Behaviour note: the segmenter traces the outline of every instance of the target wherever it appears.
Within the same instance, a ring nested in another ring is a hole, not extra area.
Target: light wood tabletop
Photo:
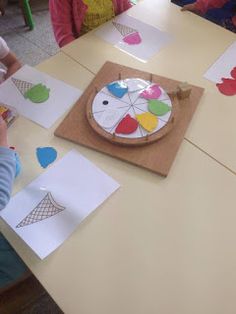
[[[185,137],[188,140],[234,172],[236,172],[236,135],[235,118],[236,114],[235,97],[228,97],[219,93],[214,84],[202,77],[207,70],[215,61],[236,39],[235,34],[220,27],[200,17],[189,12],[181,12],[179,7],[166,0],[159,0],[156,6],[156,0],[144,0],[128,11],[130,15],[154,26],[173,35],[173,41],[154,56],[146,63],[141,62],[104,41],[95,35],[95,31],[90,32],[84,36],[63,48],[62,51],[93,73],[97,73],[98,71],[107,60],[168,77],[182,81],[187,81],[192,84],[198,85],[205,88],[205,94],[201,102]]]
[[[162,28],[176,35],[176,42],[164,49],[148,63],[141,63],[100,40],[91,33],[79,39],[67,47],[60,53],[41,64],[36,68],[83,90],[87,87],[100,67],[107,59],[181,80],[187,80],[206,88],[206,92],[177,155],[168,177],[164,178],[142,169],[86,148],[76,145],[53,136],[54,130],[61,120],[50,130],[46,130],[20,116],[9,130],[9,139],[11,144],[16,146],[22,158],[23,170],[14,187],[14,194],[43,172],[35,159],[35,150],[37,146],[47,145],[55,147],[61,157],[73,147],[120,183],[120,189],[81,224],[67,241],[46,259],[41,261],[4,222],[0,220],[0,229],[45,288],[66,314],[191,314],[233,314],[236,310],[236,302],[234,291],[236,283],[235,270],[236,259],[235,246],[236,228],[235,193],[236,177],[232,170],[236,168],[235,159],[229,153],[235,154],[235,142],[219,141],[220,131],[216,126],[217,122],[221,123],[221,136],[228,135],[232,140],[236,127],[230,129],[229,124],[233,119],[225,107],[234,112],[232,100],[219,95],[214,89],[211,83],[204,80],[202,74],[224,48],[233,41],[231,34],[191,14],[182,15],[175,6],[161,0],[154,19],[152,1],[145,0],[133,9],[132,14]],[[198,44],[206,41],[206,28],[213,36],[212,52]],[[142,6],[148,9],[145,14],[140,14],[138,6]],[[215,40],[223,35],[221,44]],[[193,49],[192,45],[199,50],[192,55]],[[187,37],[186,32],[191,32],[195,35]],[[183,38],[177,36],[182,29]]]

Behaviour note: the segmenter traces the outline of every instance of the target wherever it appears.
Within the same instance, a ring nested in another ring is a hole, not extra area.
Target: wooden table
[[[231,145],[226,141],[212,140],[220,134],[215,125],[220,116],[220,109],[227,107],[233,116],[233,102],[216,93],[211,83],[203,80],[202,74],[217,56],[233,39],[231,34],[190,14],[180,14],[176,7],[160,0],[160,14],[158,6],[156,21],[167,30],[172,30],[176,36],[185,29],[181,40],[184,46],[176,42],[161,52],[146,64],[142,64],[98,39],[92,34],[87,35],[73,43],[57,55],[37,67],[39,69],[82,89],[86,87],[106,58],[111,60],[152,71],[178,79],[187,79],[193,83],[206,87],[206,95],[201,103],[178,153],[169,176],[165,179],[144,170],[80,146],[76,146],[53,136],[54,127],[48,131],[23,118],[19,118],[9,132],[11,144],[16,145],[22,157],[24,171],[16,183],[14,192],[18,191],[43,171],[35,161],[35,148],[42,145],[54,146],[61,157],[73,147],[120,183],[121,188],[81,224],[68,240],[57,250],[41,262],[4,222],[0,222],[0,228],[31,270],[66,314],[200,314],[232,314],[236,312],[236,301],[234,294],[236,282],[235,271],[236,257],[235,248],[236,224],[235,199],[236,177],[234,173],[235,159],[235,138]],[[224,114],[222,136],[227,134],[233,140],[236,128],[227,126],[233,119],[225,109]],[[218,38],[218,42],[213,40],[212,47],[218,50],[211,52],[196,43],[204,41],[206,30]],[[151,1],[146,0],[139,5],[147,6],[146,21],[153,22]],[[190,47],[187,54],[184,37],[199,51],[191,55],[194,49]],[[145,14],[139,15],[138,5],[132,13],[144,19]],[[193,58],[194,62],[186,61],[186,54]],[[216,106],[209,101],[220,100]],[[83,67],[72,59],[83,62]],[[179,69],[181,54],[183,66]],[[194,31],[195,40],[190,36]],[[98,58],[94,61],[95,51]],[[207,130],[204,139],[203,130]],[[223,33],[224,37],[219,41]]]

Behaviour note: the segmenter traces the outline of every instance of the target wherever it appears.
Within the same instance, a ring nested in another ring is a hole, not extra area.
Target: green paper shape
[[[47,87],[41,84],[36,84],[38,85],[35,85],[27,91],[24,95],[25,98],[28,99],[34,103],[42,103],[48,100],[50,91]]]
[[[158,100],[149,100],[148,103],[148,110],[152,113],[158,116],[162,116],[169,112],[171,109],[172,108],[165,103]]]

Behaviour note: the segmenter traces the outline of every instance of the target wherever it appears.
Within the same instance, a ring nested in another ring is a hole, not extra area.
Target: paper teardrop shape
[[[141,43],[142,41],[141,37],[139,33],[140,32],[137,32],[130,34],[124,37],[123,40],[126,43],[130,45],[136,45]]]
[[[171,109],[172,108],[165,103],[158,100],[149,100],[148,103],[148,110],[152,113],[158,116],[162,116],[169,112]]]
[[[109,84],[108,83],[107,88],[112,95],[118,98],[122,98],[128,91],[128,85],[123,82],[114,82]]]
[[[50,93],[50,89],[45,86],[41,84],[36,84],[38,85],[35,85],[27,91],[25,92],[24,96],[27,100],[28,99],[34,103],[42,103],[48,100]]]
[[[36,152],[37,158],[41,166],[41,167],[45,168],[56,160],[57,156],[57,151],[52,147],[40,147],[36,149]]]
[[[222,83],[215,84],[221,93],[227,96],[231,96],[236,95],[236,80],[234,79],[232,79],[222,78]]]
[[[137,130],[138,126],[138,122],[128,114],[120,121],[120,122],[116,128],[115,131],[115,133],[120,134],[131,134]]]
[[[147,112],[145,113],[144,113],[136,115],[136,117],[139,123],[146,131],[151,132],[156,128],[158,124],[158,120],[157,116],[154,115],[148,112]]]
[[[149,86],[148,88],[143,91],[140,95],[140,97],[147,99],[158,99],[161,95],[162,93],[160,87],[156,84]]]
[[[234,67],[230,73],[233,78],[236,79],[236,67]]]

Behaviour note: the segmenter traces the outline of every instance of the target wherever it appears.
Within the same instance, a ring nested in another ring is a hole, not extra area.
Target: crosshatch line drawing
[[[59,205],[53,198],[51,193],[49,192],[29,214],[15,227],[19,228],[36,223],[54,216],[66,209],[66,207]]]

